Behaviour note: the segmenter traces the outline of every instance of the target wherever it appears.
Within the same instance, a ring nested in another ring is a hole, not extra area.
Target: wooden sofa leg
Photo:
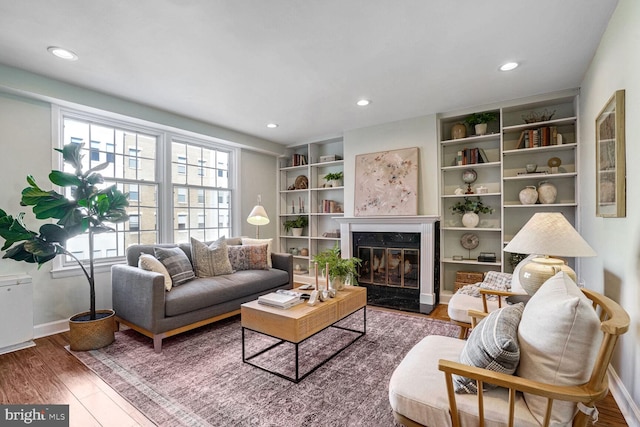
[[[153,337],[154,349],[155,353],[161,353],[162,351],[162,337],[158,335],[157,335]]]
[[[468,330],[468,328],[461,325],[460,326],[460,331],[458,339],[463,339],[463,340],[467,338]]]

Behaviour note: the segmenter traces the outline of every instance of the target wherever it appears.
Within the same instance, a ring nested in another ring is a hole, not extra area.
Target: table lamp
[[[596,253],[560,212],[540,212],[534,214],[531,218],[504,248],[505,252],[528,254],[541,254],[520,268],[519,279],[522,286],[529,295],[533,295],[544,282],[555,275],[558,271],[563,271],[567,274],[577,283],[577,278],[575,272],[563,260],[550,257],[587,257],[596,256]]]
[[[257,204],[253,208],[247,218],[247,222],[252,225],[256,225],[256,238],[259,238],[259,225],[267,225],[270,221],[267,214],[265,209],[261,204],[261,197],[262,196],[258,195]]]

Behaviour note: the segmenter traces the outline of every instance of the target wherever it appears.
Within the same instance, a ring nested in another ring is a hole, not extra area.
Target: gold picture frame
[[[595,121],[596,129],[596,215],[602,217],[626,217],[626,211],[625,127],[625,90],[617,90],[597,116]]]

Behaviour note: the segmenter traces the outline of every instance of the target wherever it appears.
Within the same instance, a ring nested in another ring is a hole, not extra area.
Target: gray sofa
[[[166,244],[156,245],[133,245],[127,249],[127,265],[112,265],[112,299],[117,321],[153,339],[155,352],[161,352],[163,339],[240,313],[240,305],[277,289],[291,289],[293,285],[293,260],[290,254],[272,253],[272,267],[268,270],[245,270],[226,275],[195,279],[166,291],[162,274],[138,268],[138,260],[141,253],[154,254],[154,247],[174,247],[178,245]],[[190,244],[179,245],[191,260]],[[228,244],[238,244],[242,242],[239,238],[226,239]]]

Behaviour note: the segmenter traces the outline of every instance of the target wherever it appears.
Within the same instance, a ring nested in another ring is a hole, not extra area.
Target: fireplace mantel
[[[340,217],[334,219],[340,224],[341,246],[341,253],[346,257],[354,256],[352,252],[352,232],[397,232],[420,233],[420,304],[426,306],[425,312],[429,312],[438,304],[439,280],[436,267],[436,248],[435,244],[438,237],[438,226],[439,216],[433,215],[426,215],[422,216],[387,216],[365,217]],[[436,276],[434,280],[434,271]]]

